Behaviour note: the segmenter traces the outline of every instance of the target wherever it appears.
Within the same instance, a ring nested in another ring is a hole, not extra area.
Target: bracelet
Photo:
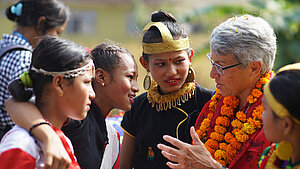
[[[29,130],[29,134],[32,135],[32,130],[37,127],[41,125],[46,124],[50,126],[51,128],[51,124],[49,122],[43,121],[45,122],[40,122],[33,125]]]

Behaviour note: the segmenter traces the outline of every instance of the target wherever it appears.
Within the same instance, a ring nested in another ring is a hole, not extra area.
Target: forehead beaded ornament
[[[85,74],[86,71],[92,71],[93,76],[94,76],[95,68],[92,60],[90,60],[89,63],[82,67],[75,69],[66,71],[58,72],[47,71],[43,69],[40,68],[38,69],[33,66],[32,65],[31,70],[37,73],[41,73],[41,74],[53,76],[57,75],[61,75],[65,78],[74,78],[79,76]]]

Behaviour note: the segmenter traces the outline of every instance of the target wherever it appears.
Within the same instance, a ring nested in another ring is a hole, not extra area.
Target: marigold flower
[[[254,128],[261,128],[262,123],[260,122],[262,121],[256,120],[253,118],[248,118],[247,121],[252,127],[252,128],[256,129]],[[245,127],[245,124],[244,125]]]
[[[254,126],[248,123],[243,123],[245,124],[244,125],[242,129],[241,130],[241,131],[246,133],[249,134],[253,134],[256,130]],[[254,122],[255,125],[255,123],[253,119],[252,118],[251,123]],[[249,120],[250,118],[246,121],[249,122]]]
[[[207,116],[208,119],[211,119],[213,115],[213,113],[209,113]]]
[[[237,150],[233,148],[231,144],[230,144],[226,146],[226,151],[229,156],[231,156],[231,158],[235,157],[236,153],[237,155]]]
[[[249,136],[246,134],[240,131],[241,132],[236,132],[235,134],[237,141],[242,142],[243,143],[249,139]]]
[[[262,94],[262,92],[261,91],[257,89],[253,89],[251,93],[255,98],[259,98]]]
[[[232,108],[225,105],[224,104],[221,108],[221,112],[220,110],[221,115],[223,115],[229,117],[233,116],[234,112],[233,114],[233,109]]]
[[[258,81],[256,83],[256,88],[261,88],[262,86],[262,82]]]
[[[260,81],[263,85],[267,83],[268,81],[269,83],[269,78],[261,78]]]
[[[231,146],[235,149],[239,150],[241,147],[241,143],[239,143],[235,137],[231,139],[230,142]]]
[[[215,157],[218,162],[218,160],[222,160],[226,161],[228,155],[227,155],[226,151],[220,150],[216,150],[214,154]]]
[[[261,116],[264,111],[263,105],[261,104],[260,106],[256,107],[252,114],[253,118],[258,120],[262,120]]]
[[[236,119],[231,122],[232,127],[237,128],[239,129],[243,127],[243,124],[240,120]]]
[[[225,116],[219,116],[216,120],[216,124],[219,125],[221,125],[225,127],[228,127],[230,123],[230,120]]]
[[[223,135],[226,133],[227,129],[224,127],[220,125],[215,125],[214,130],[219,133]]]
[[[212,132],[210,135],[210,138],[215,140],[219,142],[225,141],[224,140],[224,136],[216,132]]]
[[[222,150],[226,151],[227,149],[227,144],[225,143],[220,143],[219,146],[220,150]]]
[[[214,111],[216,107],[217,104],[218,103],[213,101],[209,103],[209,110]]]
[[[257,101],[257,98],[256,98],[251,95],[250,94],[247,98],[247,102],[251,104]]]
[[[225,138],[225,141],[230,143],[230,140],[234,138],[234,136],[229,132],[228,131],[225,135],[224,140]]]
[[[227,167],[229,163],[228,164],[224,161],[226,160],[217,160],[221,165]]]
[[[205,144],[206,149],[210,152],[210,154],[214,157],[215,150],[210,147],[209,146]]]
[[[240,111],[239,110],[236,114],[237,119],[238,119],[243,122],[247,121],[246,120],[246,114],[244,112]]]
[[[238,105],[239,103],[239,99],[237,97],[233,96],[226,96],[228,97],[224,97],[223,101],[224,105],[228,105],[233,108],[235,109]]]
[[[205,144],[206,145],[214,149],[218,149],[219,147],[219,145],[217,141],[212,139],[208,139]]]

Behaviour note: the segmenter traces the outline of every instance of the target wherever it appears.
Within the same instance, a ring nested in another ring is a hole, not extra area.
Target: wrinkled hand
[[[45,161],[45,165],[43,169],[68,169],[70,165],[71,161],[71,160],[64,147],[60,139],[55,133],[53,130],[53,134],[51,131],[51,134],[48,133],[50,137],[41,142],[43,143],[43,150]]]
[[[171,168],[178,169],[200,169],[198,168],[205,169],[221,169],[222,166],[215,160],[207,150],[195,131],[194,127],[191,127],[190,132],[192,138],[194,142],[194,145],[188,144],[181,141],[177,139],[167,135],[163,136],[163,139],[178,148],[178,149],[173,148],[165,145],[163,144],[158,144],[157,147],[162,150],[162,154],[168,159],[171,160],[166,164]]]

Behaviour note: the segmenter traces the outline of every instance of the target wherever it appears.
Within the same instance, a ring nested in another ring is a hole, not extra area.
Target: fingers
[[[174,146],[180,149],[184,147],[185,145],[186,147],[186,143],[183,142],[177,139],[167,135],[164,135],[163,138],[164,140],[170,143]]]
[[[200,139],[197,133],[196,132],[194,127],[192,126],[190,129],[190,134],[192,138],[192,140],[193,140],[195,145],[198,145],[203,144]]]
[[[179,169],[180,168],[179,164],[175,164],[171,162],[167,162],[166,164],[171,168],[175,169]]]
[[[179,154],[179,150],[173,148],[165,145],[163,144],[158,144],[157,147],[161,150],[168,153],[168,154],[177,155]]]

